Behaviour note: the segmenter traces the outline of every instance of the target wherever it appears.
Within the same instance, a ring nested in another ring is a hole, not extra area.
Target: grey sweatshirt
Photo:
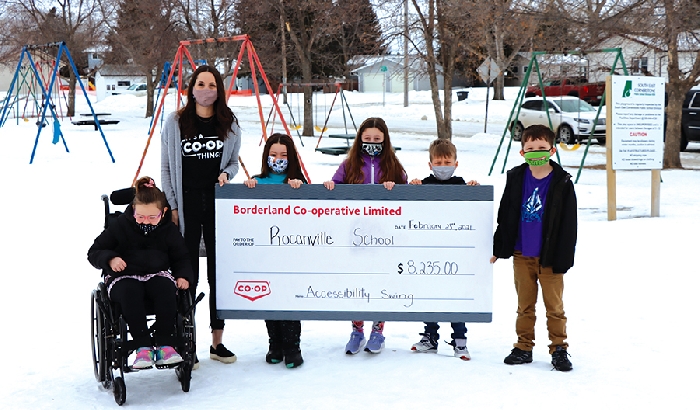
[[[182,235],[185,231],[183,201],[181,135],[179,125],[179,117],[175,111],[166,118],[161,137],[161,181],[162,189],[172,209],[178,211],[179,228]],[[241,142],[241,132],[239,127],[234,121],[224,145],[220,169],[227,173],[229,181],[237,174],[239,167],[238,159]]]

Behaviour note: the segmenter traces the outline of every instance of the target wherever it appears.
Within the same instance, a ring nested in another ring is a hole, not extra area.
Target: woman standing
[[[171,207],[173,222],[179,226],[192,261],[194,281],[190,289],[194,300],[199,277],[199,253],[200,239],[203,235],[207,258],[207,278],[209,285],[210,326],[212,330],[212,344],[210,348],[210,358],[226,363],[234,363],[237,357],[222,344],[224,321],[216,317],[216,273],[214,217],[214,191],[216,184],[222,186],[234,177],[238,170],[238,158],[241,140],[238,121],[228,106],[222,77],[215,68],[205,65],[199,67],[193,74],[189,83],[187,103],[184,107],[167,118],[161,137],[161,169],[163,190]]]

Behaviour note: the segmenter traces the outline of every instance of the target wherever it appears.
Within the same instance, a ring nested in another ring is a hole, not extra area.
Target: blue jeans
[[[464,322],[452,322],[451,324],[453,331],[451,335],[453,340],[458,339],[465,339],[467,330],[466,326]],[[439,336],[438,332],[439,328],[439,324],[436,322],[425,322],[424,332],[427,333],[437,335],[436,339],[439,340]]]

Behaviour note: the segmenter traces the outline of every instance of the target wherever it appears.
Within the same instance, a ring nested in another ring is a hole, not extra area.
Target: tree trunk
[[[668,102],[666,113],[667,122],[666,126],[663,163],[663,168],[682,168],[682,164],[680,160],[681,128],[681,118],[683,102],[685,97],[683,84],[678,84],[672,80],[667,84]]]
[[[154,105],[154,93],[155,89],[154,84],[152,73],[148,69],[146,73],[147,90],[147,94],[146,113],[145,118],[153,117],[154,111],[153,107]]]
[[[67,117],[71,117],[75,116],[75,100],[77,79],[76,79],[74,71],[71,68],[69,71],[69,93],[68,98]],[[84,85],[87,87],[87,84]]]
[[[493,84],[493,99],[494,101],[499,100],[505,100],[504,93],[504,85],[505,81],[504,74],[502,71],[496,78]]]
[[[302,135],[305,136],[314,136],[313,107],[313,91],[311,86],[304,86],[304,115]],[[301,61],[303,80],[304,83],[310,83],[312,78],[311,64],[310,59],[305,58]]]

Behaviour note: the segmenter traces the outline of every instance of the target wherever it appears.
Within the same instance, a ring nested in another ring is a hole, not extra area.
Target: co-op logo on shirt
[[[271,293],[270,286],[268,281],[237,281],[234,290],[234,294],[249,300],[252,301],[265,297]]]
[[[223,150],[224,143],[215,136],[206,137],[200,136],[192,139],[182,140],[182,148],[183,156],[193,157],[197,157],[201,159],[217,158],[220,157]]]

